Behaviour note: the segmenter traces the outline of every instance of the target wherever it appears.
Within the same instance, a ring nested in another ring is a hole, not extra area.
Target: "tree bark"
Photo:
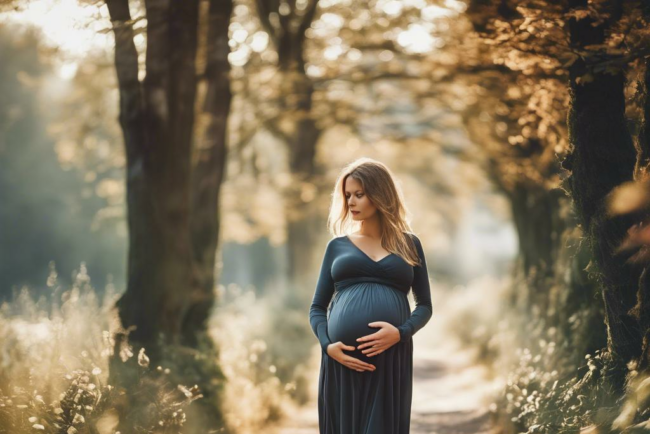
[[[614,218],[607,217],[607,195],[616,187],[632,179],[636,160],[636,151],[626,125],[624,92],[625,76],[624,70],[613,73],[589,71],[585,59],[580,58],[570,68],[570,92],[571,102],[568,117],[570,140],[573,149],[562,165],[572,173],[565,181],[574,201],[576,212],[592,252],[597,269],[592,270],[602,288],[608,337],[608,348],[617,367],[614,371],[614,385],[622,389],[624,382],[625,364],[639,355],[641,339],[637,322],[629,312],[635,306],[640,270],[625,263],[625,257],[614,253],[615,248],[620,244],[633,222],[626,216]],[[591,17],[577,21],[572,18],[569,22],[571,41],[576,47],[603,43],[608,21],[593,27]],[[586,6],[587,0],[572,0],[571,7]],[[589,72],[593,80],[578,83],[579,78]],[[616,19],[620,6],[616,2],[610,19]]]
[[[183,334],[186,345],[197,346],[197,336],[205,331],[206,323],[215,300],[214,292],[216,252],[219,239],[220,217],[219,207],[220,189],[225,176],[227,152],[227,121],[232,98],[229,75],[230,67],[228,60],[229,49],[228,42],[228,28],[233,7],[232,1],[210,0],[207,42],[207,62],[205,71],[206,93],[202,113],[207,119],[207,125],[203,141],[195,149],[192,183],[192,213],[191,224],[193,256],[198,268],[198,281],[192,292],[192,304],[183,324]]]
[[[120,115],[124,136],[127,158],[127,195],[129,234],[129,257],[127,290],[117,303],[122,323],[125,327],[136,325],[128,337],[134,341],[152,345],[150,357],[153,363],[157,358],[155,345],[161,338],[164,343],[178,344],[181,333],[181,320],[189,307],[189,300],[184,291],[194,278],[191,242],[189,235],[190,215],[190,162],[196,81],[194,59],[196,48],[197,1],[168,2],[151,0],[146,2],[148,43],[146,63],[147,75],[141,87],[137,79],[137,59],[132,39],[118,41],[129,33],[116,32],[116,64],[123,110],[126,105],[133,105]],[[124,0],[108,0],[108,5],[113,21],[129,22],[128,2]],[[125,15],[117,15],[117,3],[121,6],[118,11]],[[129,65],[119,61],[128,58]]]
[[[520,269],[526,280],[529,291],[527,303],[528,307],[538,309],[542,317],[547,317],[556,308],[550,304],[549,291],[557,281],[558,257],[562,247],[561,242],[562,235],[567,228],[566,223],[560,215],[564,193],[559,189],[548,190],[544,185],[532,185],[526,182],[520,182],[515,185],[513,191],[508,192],[512,210],[512,214],[519,241],[519,257]]]
[[[189,428],[198,432],[224,427],[216,388],[211,384],[223,379],[219,367],[214,365],[216,350],[206,333],[206,322],[214,302],[214,266],[219,227],[218,208],[219,189],[224,175],[226,122],[230,106],[227,32],[232,6],[232,1],[210,0],[206,70],[207,96],[202,114],[209,119],[202,146],[196,151],[196,163],[192,165],[197,89],[197,59],[200,0],[146,0],[145,5],[147,21],[146,77],[142,83],[138,78],[138,64],[128,0],[106,0],[115,34],[115,62],[120,94],[120,122],[123,132],[127,162],[126,174],[129,239],[127,288],[116,304],[124,331],[116,334],[109,382],[127,390],[118,428],[125,433],[133,431],[135,425],[143,423],[148,411],[139,411],[139,407],[152,404],[143,401],[152,398],[138,395],[138,369],[132,357],[126,364],[120,360],[120,353],[127,342],[134,347],[133,354],[144,348],[152,366],[171,366],[174,381],[186,385],[200,384],[204,398],[193,411],[200,424]],[[211,355],[208,362],[200,360],[207,354]]]
[[[639,370],[647,372],[650,368],[650,275],[650,266],[646,266],[641,274],[638,290],[636,306],[632,309],[631,313],[638,322],[641,335],[642,335],[641,350],[641,359],[639,362]],[[646,59],[643,87],[644,96],[643,115],[643,122],[639,136],[639,144],[637,166],[635,172],[638,180],[645,179],[649,176],[650,164],[650,59]],[[650,4],[642,3],[642,10],[645,20],[650,19]]]

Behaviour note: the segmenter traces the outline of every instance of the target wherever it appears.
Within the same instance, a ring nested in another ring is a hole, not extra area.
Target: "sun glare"
[[[400,32],[397,38],[397,42],[408,51],[415,53],[426,53],[431,51],[436,47],[441,47],[442,39],[432,35],[430,30],[419,24],[410,24],[407,30]]]
[[[79,60],[96,51],[110,49],[112,42],[112,33],[105,31],[109,26],[108,11],[104,2],[94,5],[82,4],[77,0],[41,0],[27,2],[19,10],[8,12],[0,16],[0,22],[14,23],[32,26],[41,32],[44,44],[60,49],[59,74],[62,78],[69,78],[74,75]]]

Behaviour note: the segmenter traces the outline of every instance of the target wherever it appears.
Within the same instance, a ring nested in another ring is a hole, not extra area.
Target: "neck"
[[[381,230],[381,222],[377,212],[372,218],[366,219],[362,221],[360,229],[358,233],[361,235],[373,238],[381,238],[382,231]]]

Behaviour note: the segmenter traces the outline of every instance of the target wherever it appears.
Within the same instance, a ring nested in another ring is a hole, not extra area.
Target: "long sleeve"
[[[412,284],[413,293],[416,306],[408,320],[398,328],[400,335],[400,342],[406,342],[420,329],[429,321],[432,315],[432,307],[431,294],[426,261],[422,246],[418,237],[413,234],[413,239],[422,265],[414,267],[414,276]]]
[[[317,283],[315,292],[310,309],[309,316],[311,328],[320,342],[322,350],[327,354],[327,347],[331,342],[327,333],[327,310],[335,289],[333,279],[331,275],[331,268],[334,254],[333,249],[333,240],[330,240],[327,245],[321,267],[319,277]]]

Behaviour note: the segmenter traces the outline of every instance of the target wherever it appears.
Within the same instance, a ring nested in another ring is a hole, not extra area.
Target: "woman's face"
[[[360,182],[352,177],[348,177],[345,182],[345,197],[353,220],[364,220],[370,218],[376,213],[377,209],[371,202],[366,195]]]

